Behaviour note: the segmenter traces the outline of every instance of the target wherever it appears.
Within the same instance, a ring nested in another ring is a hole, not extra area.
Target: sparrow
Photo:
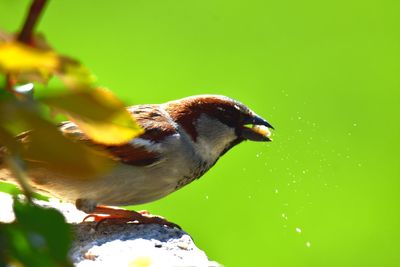
[[[97,143],[89,138],[75,123],[67,121],[60,124],[59,129],[65,137],[106,152],[111,156],[115,164],[109,171],[89,180],[69,179],[64,175],[40,169],[26,170],[33,187],[63,200],[75,203],[77,208],[87,213],[98,222],[108,218],[118,219],[143,223],[155,223],[171,226],[177,226],[160,217],[156,216],[150,216],[145,212],[141,213],[133,211],[114,208],[109,206],[123,206],[147,203],[164,197],[178,190],[204,175],[218,160],[222,156],[233,147],[246,140],[262,142],[272,141],[270,137],[272,126],[264,119],[240,102],[225,96],[217,95],[196,95],[160,104],[149,104],[132,106],[127,109],[140,126],[144,129],[144,133],[125,144],[119,145],[107,145]],[[0,179],[9,180],[11,176],[3,173]]]

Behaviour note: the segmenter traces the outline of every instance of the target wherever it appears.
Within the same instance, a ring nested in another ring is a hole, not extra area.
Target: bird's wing
[[[90,138],[80,129],[78,125],[70,121],[59,123],[58,127],[60,131],[66,138],[76,142],[84,144],[90,147],[105,153],[113,159],[129,165],[138,166],[148,166],[156,164],[162,160],[161,153],[161,149],[159,143],[166,137],[177,133],[173,123],[170,120],[157,105],[141,105],[129,107],[128,110],[136,120],[141,127],[145,130],[143,134],[127,143],[120,145],[107,145],[96,142]],[[20,134],[16,137],[21,144],[28,147],[31,139],[32,131],[27,131]],[[1,154],[6,153],[1,147],[0,160],[1,164]],[[33,159],[23,158],[28,161],[37,161]]]
[[[59,128],[64,136],[75,141],[84,143],[89,146],[106,152],[112,156],[115,160],[120,161],[126,164],[137,166],[145,166],[154,165],[162,159],[158,143],[168,136],[178,133],[177,132],[173,124],[169,119],[157,105],[140,105],[129,107],[128,109],[140,126],[145,130],[143,134],[127,143],[120,145],[108,145],[97,143],[84,134],[80,128],[75,123],[67,121],[60,124]]]

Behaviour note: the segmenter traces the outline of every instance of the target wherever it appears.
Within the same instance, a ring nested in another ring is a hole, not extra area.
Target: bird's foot
[[[89,219],[93,219],[93,221],[97,222],[96,229],[98,229],[99,225],[105,223],[105,222],[110,223],[125,223],[148,224],[158,224],[164,226],[164,225],[173,228],[175,227],[181,229],[179,225],[168,221],[160,216],[152,215],[147,211],[141,211],[139,212],[128,210],[104,206],[96,206],[95,210],[90,214],[86,216],[83,220],[84,222]]]

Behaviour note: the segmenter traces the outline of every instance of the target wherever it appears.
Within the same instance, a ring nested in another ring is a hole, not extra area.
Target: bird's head
[[[274,129],[269,123],[243,104],[226,96],[214,95],[198,95],[165,103],[165,109],[176,123],[187,133],[198,148],[205,156],[209,156],[217,158],[223,154],[235,145],[245,140],[258,141],[271,141],[270,136],[271,134],[269,129]]]

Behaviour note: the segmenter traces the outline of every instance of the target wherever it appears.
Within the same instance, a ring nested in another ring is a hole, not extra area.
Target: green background
[[[399,159],[400,139],[400,52],[400,5],[398,1],[383,0],[337,1],[269,1],[254,0],[240,1],[214,0],[190,1],[166,0],[99,1],[101,0],[51,1],[38,28],[58,51],[78,58],[96,74],[101,84],[111,89],[128,104],[157,103],[190,95],[208,93],[228,95],[246,104],[273,124],[276,129],[273,143],[243,143],[224,156],[213,169],[201,179],[162,200],[135,208],[149,210],[179,224],[192,235],[199,247],[205,250],[210,258],[230,266],[400,266],[400,164]],[[0,27],[9,30],[18,30],[29,1],[15,0],[0,0]]]

